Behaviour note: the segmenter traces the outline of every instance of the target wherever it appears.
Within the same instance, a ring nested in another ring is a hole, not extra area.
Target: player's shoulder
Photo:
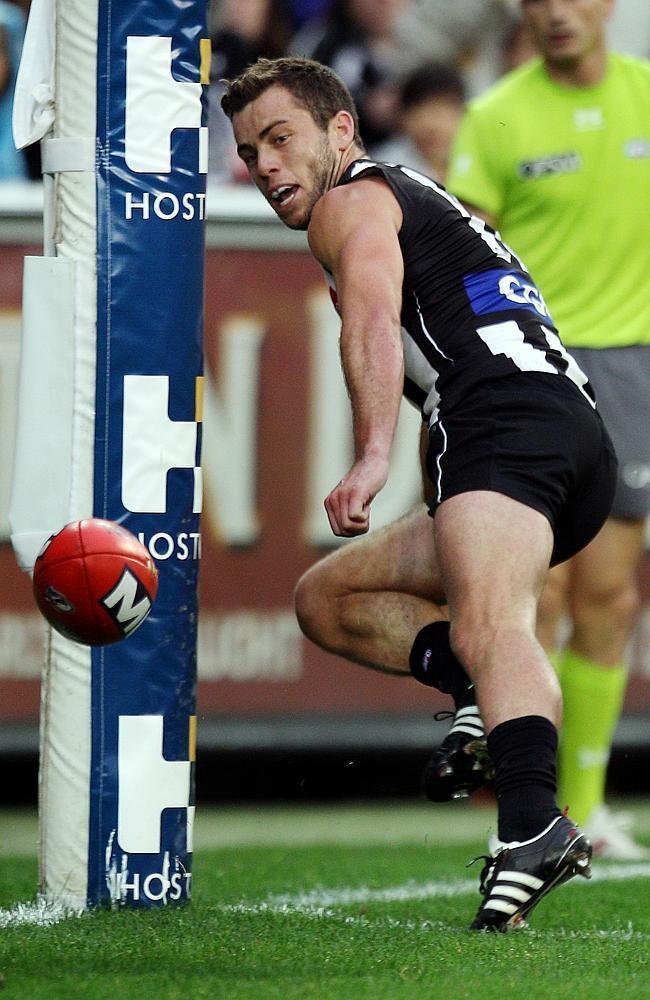
[[[380,161],[364,158],[356,161],[346,169],[339,180],[320,200],[319,204],[324,202],[328,206],[369,206],[371,211],[376,204],[387,204],[394,200],[394,190],[395,175],[400,170]]]
[[[650,81],[650,60],[638,57],[630,54],[613,51],[609,53],[610,67],[614,70],[616,74],[644,81]]]
[[[337,187],[354,186],[351,182],[360,182],[371,179],[387,181],[389,177],[399,171],[399,167],[381,160],[365,157],[356,161],[346,169],[339,181]]]
[[[343,187],[337,185],[325,192],[316,202],[312,210],[308,231],[311,237],[330,228],[336,228],[340,225],[340,221],[349,215],[352,205],[359,206],[359,189],[352,191],[352,185]]]
[[[385,164],[369,159],[363,159],[357,161],[347,168],[334,186],[329,189],[319,200],[317,204],[319,212],[347,207],[352,204],[362,204],[380,199],[390,193],[390,187],[387,182]]]
[[[360,169],[350,174],[347,170],[341,181],[324,193],[313,207],[308,232],[311,247],[324,241],[331,242],[337,235],[341,237],[356,227],[365,226],[369,220],[377,220],[393,218],[397,225],[400,220],[400,210],[391,188],[385,181],[381,172]],[[368,167],[375,164],[369,162]]]

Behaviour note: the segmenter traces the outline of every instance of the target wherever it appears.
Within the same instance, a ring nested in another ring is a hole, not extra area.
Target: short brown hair
[[[229,120],[273,85],[281,86],[291,93],[295,100],[309,112],[319,128],[325,131],[332,117],[342,110],[348,112],[353,119],[355,131],[354,141],[363,150],[363,143],[359,133],[358,116],[352,96],[342,80],[328,67],[314,60],[298,57],[285,57],[276,59],[261,58],[233,80],[223,80],[225,92],[221,100],[221,106]]]

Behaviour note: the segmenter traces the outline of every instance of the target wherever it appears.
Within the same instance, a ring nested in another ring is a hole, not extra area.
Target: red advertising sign
[[[304,744],[338,745],[348,723],[365,720],[366,741],[408,746],[418,742],[422,724],[448,700],[407,678],[395,678],[367,670],[325,653],[300,636],[292,608],[292,591],[302,572],[334,545],[321,501],[347,467],[350,454],[349,407],[338,364],[337,321],[321,272],[305,250],[294,244],[284,249],[215,244],[208,228],[206,327],[203,464],[206,497],[201,540],[192,535],[173,540],[161,534],[148,541],[157,560],[189,558],[201,544],[199,651],[199,742],[217,745],[271,745],[275,737]],[[0,548],[0,722],[36,721],[44,629],[32,600],[29,580],[17,570],[7,541]],[[376,501],[375,526],[405,510],[419,498],[418,416],[405,412],[400,423],[389,487]],[[650,563],[643,566],[644,610],[630,650],[631,676],[626,699],[627,716],[650,712]],[[1,247],[0,316],[15,318],[19,305],[23,247]]]

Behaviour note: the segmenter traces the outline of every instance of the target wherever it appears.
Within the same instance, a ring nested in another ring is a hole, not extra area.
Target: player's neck
[[[334,184],[338,183],[340,179],[352,163],[360,159],[367,158],[367,154],[360,149],[354,142],[341,156],[336,166]]]
[[[604,45],[594,50],[580,59],[573,61],[554,61],[546,58],[544,62],[546,70],[550,78],[559,84],[571,88],[586,88],[598,85],[603,79],[607,71],[608,55],[606,47]]]

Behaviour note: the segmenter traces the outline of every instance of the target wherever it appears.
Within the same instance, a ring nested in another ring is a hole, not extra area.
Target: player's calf
[[[427,763],[422,778],[423,791],[430,800],[440,802],[466,797],[492,780],[493,772],[486,744],[484,728],[476,702],[474,686],[452,650],[449,641],[449,622],[439,621],[430,624],[420,631],[414,643],[410,658],[411,673],[417,680],[452,696],[455,707],[451,729]]]

